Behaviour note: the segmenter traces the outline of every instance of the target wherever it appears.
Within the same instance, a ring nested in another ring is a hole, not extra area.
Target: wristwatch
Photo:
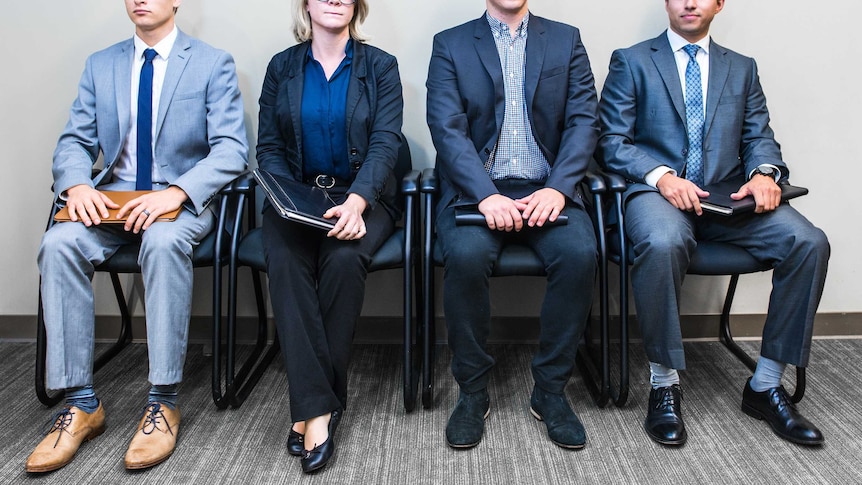
[[[759,166],[753,171],[752,176],[759,174],[767,176],[773,179],[775,178],[775,169],[771,167],[767,166]]]

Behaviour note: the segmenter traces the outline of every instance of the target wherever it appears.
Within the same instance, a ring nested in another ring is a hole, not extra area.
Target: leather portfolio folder
[[[328,210],[336,205],[325,190],[315,186],[308,185],[290,178],[282,177],[260,169],[253,171],[253,176],[271,204],[282,217],[289,220],[328,230],[335,226],[337,219],[325,219],[321,216]]]
[[[149,193],[153,191],[104,191],[103,193],[120,207],[116,209],[108,208],[109,218],[101,218],[101,223],[125,223],[127,218],[119,219],[116,218],[118,212],[126,203],[136,198]],[[64,207],[55,214],[54,219],[57,222],[71,222],[68,207]],[[177,218],[182,208],[181,207],[173,211],[163,214],[156,219],[158,221],[172,221]],[[78,219],[80,223],[80,215]]]

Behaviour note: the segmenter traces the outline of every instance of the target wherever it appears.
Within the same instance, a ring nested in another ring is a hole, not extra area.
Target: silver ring
[[[142,212],[148,217],[152,214],[146,209],[145,208]]]

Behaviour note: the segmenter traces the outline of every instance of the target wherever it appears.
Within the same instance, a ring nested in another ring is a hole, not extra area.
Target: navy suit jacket
[[[427,83],[427,120],[437,153],[437,167],[441,188],[438,211],[451,204],[474,204],[498,192],[484,166],[498,139],[503,122],[505,97],[501,63],[488,21],[484,15],[478,19],[437,34],[434,39]],[[592,71],[577,28],[531,15],[529,19],[524,88],[529,118],[534,138],[552,167],[545,186],[555,189],[582,206],[577,186],[585,174],[598,137],[597,100]]]
[[[351,172],[354,177],[348,192],[363,196],[371,210],[380,201],[396,220],[399,214],[396,203],[399,186],[393,172],[402,140],[401,130],[403,115],[402,89],[396,58],[377,48],[354,41],[354,51],[346,103],[346,124]],[[257,150],[258,167],[302,182],[302,126],[301,113],[304,73],[310,41],[293,46],[274,56],[268,66],[260,97],[259,128]]]
[[[679,175],[683,172],[688,146],[684,97],[675,59],[665,32],[656,38],[613,53],[609,73],[603,88],[600,109],[602,131],[598,149],[598,159],[606,169],[623,175],[630,183],[625,197],[647,190],[657,190],[645,183],[644,178],[651,170],[663,165],[673,168]],[[771,164],[779,168],[785,180],[789,172],[781,157],[780,148],[769,125],[769,116],[754,60],[727,49],[710,41],[709,76],[705,118],[703,149],[704,183],[708,184],[744,174],[748,175],[760,164]]]
[[[157,114],[153,161],[169,184],[179,186],[190,198],[185,205],[192,213],[200,214],[215,198],[219,190],[243,171],[247,161],[247,140],[243,118],[243,106],[232,57],[228,53],[214,48],[179,31],[168,61]],[[55,192],[59,195],[75,185],[84,184],[96,187],[111,182],[113,171],[122,154],[130,124],[132,66],[134,53],[134,43],[131,38],[91,55],[87,60],[67,125],[60,137],[54,154],[53,171]],[[92,170],[101,153],[104,159],[104,167],[93,179]]]

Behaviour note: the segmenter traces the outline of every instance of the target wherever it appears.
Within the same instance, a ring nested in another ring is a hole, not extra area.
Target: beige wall
[[[799,0],[730,1],[716,20],[712,33],[718,43],[757,58],[775,129],[796,183],[809,187],[812,193],[794,204],[829,235],[833,248],[831,267],[820,312],[862,312],[860,265],[855,248],[860,238],[858,201],[853,180],[858,177],[860,150],[852,140],[862,132],[860,96],[856,87],[860,71],[852,22],[862,14],[862,3],[852,0],[823,3]],[[0,161],[6,174],[0,199],[0,315],[35,315],[38,278],[35,257],[51,196],[51,153],[66,119],[87,54],[130,36],[133,30],[120,1],[85,1],[81,2],[7,2],[0,17],[0,45],[4,46],[0,79]],[[479,16],[485,5],[479,0],[398,1],[371,0],[371,16],[364,26],[373,43],[399,57],[405,99],[405,132],[411,143],[416,166],[432,166],[434,153],[424,118],[425,80],[433,33]],[[252,147],[256,138],[257,99],[269,57],[294,43],[290,31],[290,2],[286,0],[186,0],[178,15],[179,28],[235,55]],[[531,0],[532,13],[580,26],[600,90],[612,50],[657,35],[667,26],[662,1],[624,0],[614,2]],[[537,279],[510,279],[494,283],[495,315],[536,315],[543,288]],[[373,275],[365,310],[365,315],[396,315],[400,313],[399,282],[397,275]],[[685,286],[683,313],[718,313],[721,279],[690,277]],[[744,277],[734,311],[741,313],[764,313],[770,285],[768,274]],[[209,302],[208,284],[196,287],[195,315],[207,315]],[[243,288],[241,313],[251,314],[250,292]],[[96,310],[100,315],[117,313],[104,297]],[[99,294],[109,296],[107,279],[96,279]]]

